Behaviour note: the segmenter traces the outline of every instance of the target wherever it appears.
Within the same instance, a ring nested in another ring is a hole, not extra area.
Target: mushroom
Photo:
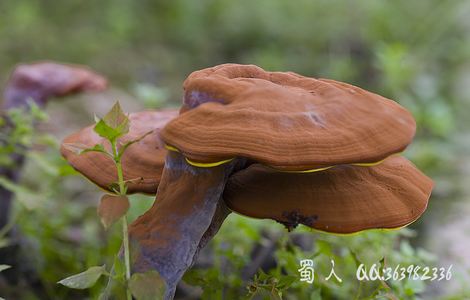
[[[343,176],[361,177],[373,179],[374,175],[364,175],[359,168],[384,164],[389,156],[402,152],[411,141],[415,131],[415,122],[410,113],[393,101],[351,85],[330,80],[308,78],[294,73],[267,72],[257,66],[226,64],[192,73],[184,83],[185,94],[181,114],[166,125],[160,132],[160,137],[169,148],[155,202],[152,208],[132,224],[129,231],[134,272],[145,272],[153,269],[158,271],[167,284],[165,299],[172,299],[177,284],[186,270],[192,265],[198,252],[216,232],[228,213],[221,198],[228,181],[245,168],[250,175],[250,165],[257,163],[267,166],[278,172],[286,172],[284,176],[331,170],[328,174],[333,174],[344,165],[352,165],[355,171],[345,172]],[[393,189],[414,189],[414,184],[419,185],[418,189],[429,191],[429,182],[417,179],[408,185],[387,187],[387,183],[402,183],[392,180],[385,180],[382,195],[394,203],[380,207],[392,208],[401,200],[404,206],[418,204],[415,209],[421,213],[423,209],[424,196],[410,202],[400,197],[415,194],[409,191],[393,196]],[[235,208],[237,189],[227,193],[232,196],[230,204]],[[390,224],[379,220],[373,226],[381,228]],[[376,173],[390,175],[379,167]],[[318,186],[314,184],[311,188],[312,194]],[[339,190],[336,195],[345,197]],[[335,189],[336,185],[330,184],[330,188]],[[400,212],[409,212],[403,208]],[[387,162],[385,168],[391,164]]]
[[[413,138],[416,125],[412,115],[402,107],[393,101],[351,85],[330,80],[308,78],[293,73],[267,72],[258,67],[228,64],[195,72],[184,82],[185,95],[181,117],[169,123],[162,133],[162,138],[168,145],[177,149],[189,160],[202,164],[223,161],[237,157],[244,157],[279,169],[300,170],[323,167],[344,163],[368,163],[380,161],[390,155],[403,151]]]
[[[45,105],[48,99],[52,97],[63,97],[71,94],[88,91],[100,91],[105,89],[107,85],[107,80],[102,76],[96,73],[86,66],[55,63],[57,62],[44,61],[46,62],[38,62],[31,64],[21,64],[16,67],[11,76],[4,94],[5,100],[4,107],[8,108],[26,105],[28,99],[30,99],[40,106]]]
[[[273,219],[283,224],[290,230],[301,224],[323,231],[337,233],[351,233],[374,228],[398,228],[409,224],[417,219],[425,211],[433,185],[432,181],[403,157],[390,157],[378,165],[367,167],[348,165],[341,165],[320,172],[304,173],[295,173],[281,172],[259,164],[254,164],[230,177],[223,194],[224,201],[232,211],[251,217]]]
[[[122,162],[123,166],[124,178],[127,182],[127,194],[136,193],[155,194],[160,180],[166,154],[166,150],[163,146],[158,138],[158,132],[167,122],[177,116],[178,110],[164,110],[160,111],[147,111],[129,114],[130,124],[130,129],[128,133],[119,140],[123,144],[135,140],[150,132],[152,132],[136,143],[130,146],[126,151]],[[110,145],[106,140],[95,133],[92,126],[89,126],[65,138],[61,148],[61,152],[65,159],[78,171],[91,181],[107,191],[113,192],[112,188],[118,179],[115,165],[111,158],[98,152],[88,152],[80,154],[73,150],[76,146],[79,149],[90,148],[98,144],[102,144],[110,152]]]

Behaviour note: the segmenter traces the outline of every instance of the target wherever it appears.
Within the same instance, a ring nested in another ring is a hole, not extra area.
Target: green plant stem
[[[129,245],[128,232],[127,215],[125,214],[122,218],[122,229],[124,249],[125,271],[125,278],[128,283],[130,279],[130,254]],[[112,141],[112,145],[113,157],[114,157],[117,170],[118,178],[119,189],[120,195],[126,195],[125,182],[123,176],[122,164],[117,150],[116,143]],[[126,291],[127,299],[132,300],[131,291],[127,288]]]
[[[113,155],[115,162],[117,170],[118,179],[119,189],[120,195],[125,195],[125,182],[123,177],[123,173],[121,160],[119,156],[118,155],[117,147],[116,146],[116,142],[112,142],[112,147]]]
[[[128,229],[127,218],[125,214],[122,218],[123,237],[124,251],[125,267],[126,275],[126,279],[128,283],[129,281],[131,276],[130,275],[130,267],[129,250]],[[129,288],[126,289],[127,293],[127,299],[132,300],[132,297]]]

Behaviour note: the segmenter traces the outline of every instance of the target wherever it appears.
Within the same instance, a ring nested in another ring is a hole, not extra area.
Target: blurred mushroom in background
[[[20,64],[14,70],[7,84],[4,94],[4,102],[2,106],[3,111],[16,107],[27,105],[28,101],[32,101],[41,106],[46,105],[48,100],[55,97],[64,97],[75,93],[103,91],[107,86],[107,80],[102,76],[85,66],[66,64],[47,61],[28,64]]]

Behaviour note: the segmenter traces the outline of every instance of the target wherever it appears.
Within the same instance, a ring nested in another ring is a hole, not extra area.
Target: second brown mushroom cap
[[[123,166],[124,178],[127,184],[127,192],[130,194],[134,193],[155,194],[160,180],[167,151],[164,147],[158,136],[160,130],[172,119],[177,116],[178,110],[163,110],[159,111],[146,111],[129,114],[130,124],[129,132],[118,141],[122,144],[134,140],[146,135],[143,139],[132,145],[126,151],[122,162]],[[117,172],[115,165],[111,158],[98,152],[88,152],[80,154],[81,149],[91,148],[98,144],[102,144],[110,152],[110,146],[108,142],[93,131],[93,124],[65,138],[61,148],[61,153],[74,168],[101,188],[111,192],[118,179]],[[74,151],[74,148],[79,151]]]

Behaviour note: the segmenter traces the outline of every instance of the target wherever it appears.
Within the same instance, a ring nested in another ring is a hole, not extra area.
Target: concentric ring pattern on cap
[[[290,72],[268,72],[254,65],[225,64],[192,73],[184,83],[185,97],[180,116],[168,123],[161,133],[162,139],[169,145],[178,149],[193,162],[209,163],[237,157],[245,157],[280,169],[291,170],[302,170],[342,164],[377,162],[393,154],[403,151],[413,138],[416,125],[412,115],[405,109],[393,101],[351,85],[331,80],[309,78]]]

